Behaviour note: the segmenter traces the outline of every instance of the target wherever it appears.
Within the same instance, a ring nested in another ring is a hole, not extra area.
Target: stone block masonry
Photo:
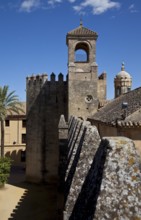
[[[59,73],[58,82],[55,78],[55,74],[53,72],[51,75],[51,81],[47,80],[47,76],[43,74],[44,75],[38,76],[40,75],[35,76],[27,77],[27,150],[26,173],[26,177],[27,181],[34,182],[43,182],[51,184],[58,182],[58,171],[59,155],[58,132],[58,125],[61,114],[64,114],[66,119],[68,114],[67,93],[67,81],[63,81],[63,75]]]
[[[69,126],[69,141],[68,164],[66,173],[65,190],[64,220],[107,220],[105,219],[114,220],[137,220],[141,219],[141,160],[136,151],[133,141],[124,137],[106,137],[100,140],[97,129],[89,124],[74,117],[71,116]]]

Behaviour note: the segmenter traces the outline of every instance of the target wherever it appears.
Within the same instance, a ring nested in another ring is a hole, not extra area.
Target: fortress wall
[[[71,143],[73,143],[75,149],[72,154],[66,177],[65,188],[66,186],[65,197],[64,220],[73,220],[77,219],[82,220],[100,220],[98,219],[107,220],[105,219],[130,220],[141,219],[141,159],[136,151],[133,141],[124,137],[106,137],[101,140],[101,142],[96,128],[87,123],[75,118],[71,118],[70,129],[72,135],[70,135]],[[71,181],[67,181],[70,175],[71,177]],[[78,124],[82,123],[81,129],[78,125]],[[76,139],[75,132],[77,135],[79,130],[79,134]],[[81,130],[75,128],[77,125]]]
[[[27,143],[26,148],[26,177],[27,181],[34,182],[40,182],[42,179],[42,173],[43,169],[41,161],[42,161],[43,157],[42,148],[44,141],[44,134],[42,130],[44,126],[43,119],[43,114],[41,114],[42,111],[44,107],[43,108],[42,100],[42,96],[40,93],[34,102],[33,106],[32,104],[32,109],[30,106],[30,110],[27,115],[26,140]],[[38,116],[39,114],[40,116],[40,117]]]
[[[56,81],[54,74],[51,74],[51,81],[45,80],[41,87],[37,76],[33,78],[27,79],[27,163],[26,176],[28,181],[33,182],[42,182],[42,181],[50,183],[56,182],[58,179],[58,166],[59,160],[58,127],[59,119],[61,114],[64,114],[67,119],[67,113],[67,81],[64,81],[62,74],[59,74],[58,81]]]
[[[90,123],[79,119],[74,118],[73,121],[74,126],[72,126],[71,130],[72,134],[69,141],[69,147],[68,160],[69,164],[68,165],[66,174],[65,191],[65,211],[67,218],[65,219],[69,219],[74,208],[76,201],[78,198],[80,191],[81,193],[82,186],[93,161],[93,158],[96,152],[98,146],[100,142],[100,138],[97,130],[96,127],[90,125]]]
[[[48,78],[47,74],[44,74],[40,75],[33,75],[26,78],[26,100],[27,106],[26,104],[27,109],[26,113],[27,112],[28,114],[29,110],[35,101],[36,98],[39,94],[46,81],[48,80]]]

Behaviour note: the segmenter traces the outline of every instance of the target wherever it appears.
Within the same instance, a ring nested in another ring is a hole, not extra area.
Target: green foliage
[[[10,175],[11,161],[11,159],[7,157],[1,157],[0,160],[0,185],[2,185],[6,183],[7,183],[9,175]]]
[[[1,157],[4,157],[4,126],[4,122],[8,114],[12,115],[14,113],[19,114],[21,112],[25,113],[24,112],[24,110],[22,108],[22,104],[20,103],[17,95],[15,95],[15,91],[9,92],[9,87],[6,85],[2,87],[0,85],[0,116],[1,132]]]
[[[7,115],[7,114],[11,114],[11,116],[14,112],[15,113],[19,114],[20,110],[22,112],[24,112],[22,108],[22,104],[19,101],[19,99],[17,95],[15,95],[15,91],[9,92],[9,86],[6,85],[2,87],[0,85],[0,120],[5,120],[5,119]]]

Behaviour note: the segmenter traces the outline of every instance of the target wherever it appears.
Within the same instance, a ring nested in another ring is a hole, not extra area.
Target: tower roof
[[[116,78],[130,78],[131,80],[131,77],[129,73],[125,71],[125,66],[123,62],[122,65],[121,70],[116,76]]]
[[[67,33],[67,39],[70,38],[83,37],[87,37],[88,39],[88,37],[92,38],[96,40],[98,36],[99,35],[95,32],[83,26],[82,22],[81,21],[79,27],[76,28]]]

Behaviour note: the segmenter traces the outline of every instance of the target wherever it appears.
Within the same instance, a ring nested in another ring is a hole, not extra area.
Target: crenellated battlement
[[[35,83],[41,82],[39,83],[45,83],[48,79],[48,75],[46,74],[41,74],[43,75],[37,74],[39,75],[35,75],[29,76],[27,77],[26,80],[28,84],[32,83],[36,84]]]
[[[58,76],[57,78],[56,75],[53,71],[50,76],[50,81],[48,78],[48,81],[53,82],[66,82],[68,80],[67,77],[66,75],[66,79],[62,73],[57,74],[59,75]]]
[[[65,76],[61,73],[58,74],[58,77],[53,73],[50,74],[50,79],[49,79],[47,74],[41,74],[29,76],[26,79],[27,100],[27,113],[33,105],[35,101],[41,92],[46,94],[46,97],[50,103],[51,106],[51,103],[61,103],[61,101],[63,106],[64,104],[62,103],[66,102],[67,98],[67,76],[65,80],[64,77]]]
[[[106,77],[107,75],[105,71],[102,73],[101,74],[98,78],[100,80],[106,80]]]
[[[41,75],[39,74],[35,75],[33,74],[32,76],[28,76],[26,79],[27,84],[31,84],[31,83],[35,84],[39,82],[39,83],[43,84],[47,81],[50,82],[48,81],[52,82],[51,81],[55,82],[53,81],[57,82],[62,81],[60,82],[65,81],[69,80],[68,79],[67,75],[65,80],[63,73],[62,75],[62,73],[59,73],[58,77],[57,79],[55,73],[52,72],[50,76],[50,81],[47,74],[41,74]]]

